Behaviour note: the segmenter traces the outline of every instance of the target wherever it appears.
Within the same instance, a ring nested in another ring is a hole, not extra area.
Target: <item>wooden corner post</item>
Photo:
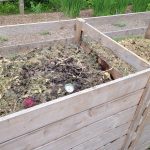
[[[144,90],[144,91],[139,104],[136,111],[130,127],[128,131],[128,132],[123,148],[122,146],[122,150],[135,150],[137,144],[140,138],[142,132],[144,128],[145,123],[147,119],[149,110],[150,108],[150,77],[149,79],[145,89]]]
[[[85,20],[81,18],[77,18],[76,20],[75,29],[75,33],[74,38],[75,44],[80,45],[81,44],[82,36],[83,29],[83,25],[85,22]]]
[[[19,6],[20,14],[22,14],[23,16],[24,12],[24,0],[19,0]]]
[[[150,22],[148,26],[148,27],[145,33],[145,39],[150,39]]]

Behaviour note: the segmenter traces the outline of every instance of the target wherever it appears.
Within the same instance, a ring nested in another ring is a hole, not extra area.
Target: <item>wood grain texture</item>
[[[44,146],[37,148],[39,150],[53,150],[55,149],[60,150],[64,150],[72,148],[97,136],[102,134],[119,126],[121,126],[121,125],[131,121],[136,109],[136,106],[121,112],[112,116],[94,123],[74,132],[71,133],[47,144]]]
[[[146,22],[145,24],[147,24],[147,22],[145,21],[150,20],[150,12],[148,11],[146,12],[133,13],[123,14],[119,14],[107,16],[102,16],[98,17],[100,16],[96,17],[84,18],[88,23],[94,26],[98,26],[99,24],[103,25],[107,24],[111,24],[115,23],[119,21],[120,22],[127,22],[129,20],[137,20],[135,21],[140,20],[140,21],[142,20]]]
[[[112,81],[108,83],[101,85],[76,93],[70,95],[65,97],[54,100],[44,104],[39,105],[29,109],[25,110],[3,117],[0,118],[0,128],[4,130],[0,130],[0,143],[2,143],[6,141],[16,137],[32,131],[42,127],[60,120],[65,118],[76,114],[89,109],[98,105],[105,103],[133,92],[138,90],[144,88],[146,84],[149,77],[150,72],[150,68],[149,70],[142,71],[133,75]],[[136,82],[139,81],[141,82]]]
[[[131,122],[130,122],[126,124],[113,129],[100,135],[93,138],[71,149],[74,150],[91,150],[102,149],[106,148],[108,149],[113,146],[114,147],[113,149],[117,150],[118,148],[119,150],[120,144],[124,144],[122,143],[118,143],[117,139],[118,140],[119,139],[127,133],[129,126]],[[114,145],[113,141],[114,142],[116,143]],[[120,139],[119,142],[121,142]],[[112,143],[110,143],[111,141]],[[118,145],[115,145],[116,144]],[[100,147],[102,148],[99,148]],[[116,149],[115,148],[116,147]]]
[[[114,54],[115,54],[120,58],[126,62],[131,65],[139,71],[142,70],[149,68],[150,68],[150,63],[140,57],[134,53],[118,43],[112,39],[101,32],[100,31],[89,24],[87,23],[85,23],[83,27],[83,31],[94,40],[98,42],[101,42],[103,45],[104,46],[108,48],[114,52]]]
[[[14,36],[26,34],[36,34],[41,32],[48,31],[53,33],[54,32],[60,32],[58,31],[63,32],[61,31],[69,33],[73,36],[73,34],[72,34],[74,30],[74,27],[73,29],[76,19],[72,19],[70,20],[66,20],[52,21],[44,22],[32,23],[24,24],[10,25],[0,26],[0,35],[3,36]],[[67,29],[69,28],[70,30]]]
[[[121,149],[123,144],[125,140],[125,137],[127,136],[123,136],[113,141],[112,142],[105,145],[95,150],[120,150]]]
[[[73,36],[72,38],[70,37],[71,38],[67,37],[69,38],[65,38],[54,40],[50,40],[38,42],[33,43],[29,43],[18,45],[14,45],[10,46],[0,47],[0,56],[7,57],[5,58],[9,57],[16,56],[17,53],[17,55],[20,54],[25,54],[31,51],[36,48],[40,48],[49,47],[53,45],[54,44],[60,43],[67,44],[73,42]]]
[[[145,143],[142,143],[136,147],[136,150],[150,150],[147,148],[150,148],[150,141],[146,141]]]
[[[122,38],[134,36],[140,36],[145,34],[146,28],[144,27],[140,27],[142,28],[137,28],[124,30],[114,31],[108,32],[104,32],[104,34],[112,38]]]
[[[35,148],[51,141],[61,137],[65,135],[75,131],[99,120],[101,120],[119,112],[129,108],[137,105],[138,104],[140,99],[143,92],[143,89],[122,97],[113,101],[88,109],[88,110],[72,116],[59,121],[48,125],[27,134],[11,140],[5,143],[1,144],[0,145],[0,149],[10,149],[14,148],[14,150],[17,144],[18,149],[26,149],[26,147],[30,148],[31,149]],[[30,141],[34,141],[35,142],[31,143],[30,142]],[[30,143],[30,146],[28,146],[28,143]]]

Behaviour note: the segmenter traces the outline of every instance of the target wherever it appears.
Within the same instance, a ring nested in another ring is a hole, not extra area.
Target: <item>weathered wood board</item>
[[[11,140],[1,145],[0,144],[0,149],[8,149],[14,147],[14,149],[16,145],[18,145],[17,147],[21,149],[25,149],[28,145],[28,143],[34,139],[34,141],[38,141],[30,144],[30,149],[32,149],[50,141],[54,140],[71,132],[73,132],[80,129],[81,128],[99,120],[101,120],[119,112],[135,106],[139,103],[140,98],[143,92],[143,89],[122,97],[120,97],[120,98],[104,104],[96,106],[78,114],[74,115],[49,125],[43,127],[30,133],[19,137],[14,140],[11,141]],[[58,133],[57,130],[60,130]],[[48,132],[45,134],[43,133]],[[67,128],[64,127],[67,126]]]
[[[121,149],[123,144],[124,144],[125,138],[127,136],[122,136],[124,137],[121,137],[111,142],[110,143],[103,146],[97,149],[98,150],[120,150]]]
[[[129,123],[122,125],[109,131],[99,135],[100,136],[97,136],[79,145],[71,149],[76,150],[82,150],[84,149],[89,150],[93,150],[97,149],[102,146],[107,145],[111,142],[122,137],[123,135],[124,137],[127,132],[130,124],[130,121]]]
[[[60,38],[62,39],[50,40],[44,41],[32,43],[30,43],[15,45],[10,46],[0,47],[0,56],[7,57],[11,57],[15,56],[19,54],[25,54],[31,51],[36,48],[40,49],[46,47],[48,47],[54,44],[59,43],[67,44],[73,41],[73,38]]]
[[[53,149],[61,150],[72,149],[76,146],[83,143],[86,145],[82,147],[81,148],[82,150],[86,148],[87,149],[89,148],[90,150],[96,148],[96,144],[94,143],[97,143],[99,147],[100,141],[103,139],[96,137],[99,135],[100,137],[104,137],[103,136],[102,134],[110,130],[112,130],[118,126],[119,126],[128,122],[130,122],[130,120],[133,116],[134,113],[136,109],[136,107],[134,107],[127,110],[123,111],[118,114],[112,116],[105,119],[92,124],[74,132],[67,135],[49,143],[43,146],[38,148],[38,150],[42,149],[46,150]],[[94,139],[92,142],[93,137]],[[81,149],[80,148],[76,148],[79,149]],[[125,129],[124,131],[126,131]],[[96,138],[94,138],[95,136]],[[89,146],[90,144],[90,148]],[[113,133],[112,134],[113,136]]]
[[[132,37],[140,36],[144,36],[146,29],[147,28],[142,27],[141,28],[137,28],[124,30],[116,31],[108,32],[104,32],[104,34],[114,39],[117,38],[115,39],[120,38],[130,37],[134,36]]]
[[[86,21],[93,26],[96,27],[100,24],[103,25],[107,24],[111,24],[115,23],[119,21],[120,22],[125,22],[125,23],[129,20],[135,21],[139,21],[144,20],[145,24],[144,22],[145,28],[148,24],[150,19],[149,11],[146,12],[136,13],[122,14],[110,16],[105,16],[97,17],[87,18],[87,19],[85,18]]]

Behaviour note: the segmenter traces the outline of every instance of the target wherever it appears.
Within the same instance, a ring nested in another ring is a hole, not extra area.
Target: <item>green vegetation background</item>
[[[93,14],[94,16],[105,15],[117,14],[126,12],[128,8],[131,9],[132,12],[140,12],[148,10],[150,10],[150,0],[25,0],[25,12],[28,13],[33,13],[52,12],[63,11],[65,15],[72,17],[75,17],[79,15],[80,11],[81,10],[85,9],[89,9],[89,8],[93,9]],[[16,14],[19,13],[18,2],[18,0],[10,0],[7,2],[0,2],[0,15]]]

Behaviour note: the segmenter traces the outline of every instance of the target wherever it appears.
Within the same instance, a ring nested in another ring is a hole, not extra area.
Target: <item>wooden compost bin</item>
[[[80,42],[82,33],[86,34],[94,40],[101,43],[106,47],[110,49],[119,57],[136,68],[138,72],[134,74],[114,80],[110,82],[75,93],[40,105],[5,116],[0,118],[0,150],[29,150],[33,149],[40,150],[67,150],[71,149],[78,150],[117,150],[121,149],[126,150],[133,150],[134,149],[141,150],[145,147],[139,145],[140,149],[136,147],[140,137],[143,132],[143,128],[149,117],[150,97],[150,64],[135,54],[113,40],[112,39],[81,19],[76,20],[75,40],[77,44]],[[150,135],[146,135],[148,140]],[[6,54],[10,52],[8,50]]]

